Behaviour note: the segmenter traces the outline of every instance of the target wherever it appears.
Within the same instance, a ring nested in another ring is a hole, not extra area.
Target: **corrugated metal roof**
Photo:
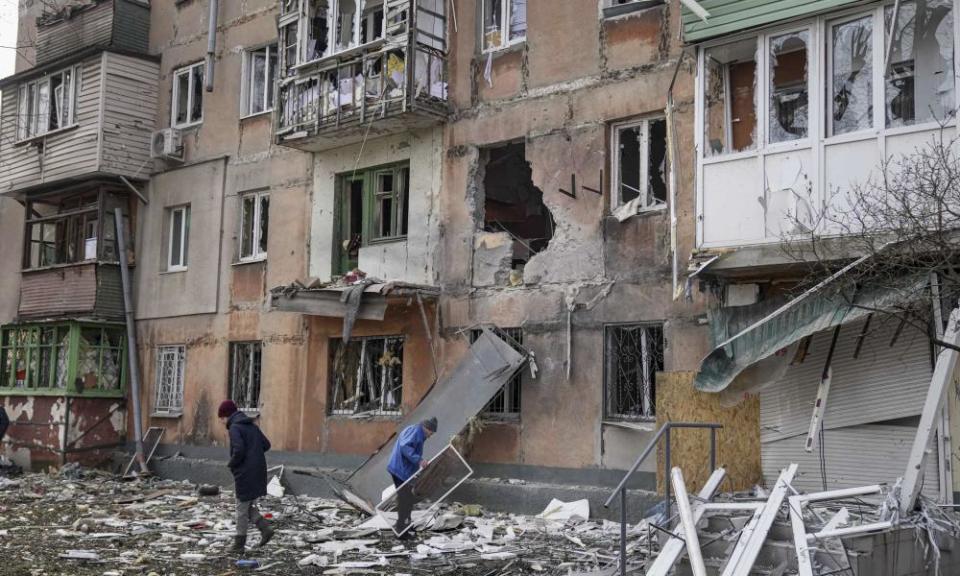
[[[699,0],[700,5],[711,14],[705,23],[685,6],[682,11],[684,40],[689,43],[699,42],[707,39],[738,32],[791,19],[807,16],[846,6],[863,3],[863,0]]]

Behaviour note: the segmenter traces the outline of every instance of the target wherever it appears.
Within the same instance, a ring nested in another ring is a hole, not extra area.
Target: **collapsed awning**
[[[861,287],[852,294],[850,286],[843,286],[838,280],[848,271],[865,260],[864,256],[800,296],[788,302],[721,343],[701,361],[694,386],[705,393],[726,391],[734,394],[756,388],[756,378],[770,377],[776,373],[776,367],[767,366],[759,370],[755,369],[776,354],[787,363],[793,355],[786,351],[801,339],[826,329],[863,318],[877,310],[891,310],[913,299],[929,277],[925,274],[907,277],[881,287]],[[762,304],[751,308],[761,311]]]
[[[480,413],[493,397],[527,362],[529,355],[513,341],[509,343],[492,330],[484,328],[481,335],[471,346],[453,371],[433,385],[414,410],[405,416],[396,431],[434,416],[438,421],[438,430],[425,444],[423,457],[429,459],[442,451],[467,425],[472,417]],[[347,479],[351,494],[344,494],[350,502],[365,508],[371,513],[380,500],[381,493],[391,482],[386,468],[396,433]]]
[[[269,297],[271,309],[279,311],[292,312],[325,317],[342,318],[351,313],[351,305],[343,296],[355,286],[345,285],[307,287],[302,283],[295,283],[288,286],[277,287],[271,290]],[[401,282],[377,282],[366,285],[356,313],[356,318],[366,320],[383,320],[390,299],[417,298],[434,299],[441,293],[438,288]]]

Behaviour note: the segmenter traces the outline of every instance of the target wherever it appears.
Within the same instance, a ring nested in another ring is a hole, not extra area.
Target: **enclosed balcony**
[[[150,8],[148,0],[73,0],[64,2],[45,2],[43,14],[37,19],[36,48],[36,65],[40,66],[75,55],[79,52],[107,48],[111,48],[129,53],[146,54],[148,50],[150,21]]]
[[[282,0],[280,23],[280,75],[274,121],[277,143],[308,151],[319,151],[347,145],[366,139],[432,126],[444,121],[447,114],[446,2],[442,0]]]

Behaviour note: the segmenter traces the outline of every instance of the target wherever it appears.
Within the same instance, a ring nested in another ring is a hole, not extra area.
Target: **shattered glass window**
[[[666,122],[662,117],[623,125],[615,127],[614,149],[616,154],[617,170],[616,195],[613,199],[613,207],[616,208],[640,198],[638,210],[662,208],[666,206],[667,192],[667,145]]]
[[[808,72],[809,62],[808,58],[809,34],[808,30],[804,30],[770,38],[770,98],[769,121],[769,139],[771,143],[784,142],[807,137],[809,120]]]
[[[345,344],[341,339],[330,340],[330,363],[331,377],[327,380],[332,383],[329,393],[330,413],[342,415],[396,415],[400,413],[403,389],[403,361],[404,337],[398,336],[354,338]]]
[[[261,364],[262,342],[231,342],[230,347],[230,397],[237,405],[239,409],[247,411],[256,411],[260,409],[259,400],[261,381]]]
[[[607,327],[605,349],[606,362],[605,381],[605,418],[612,420],[636,420],[651,419],[655,417],[655,373],[664,369],[664,339],[662,325],[626,325]]]
[[[267,237],[269,213],[269,194],[264,192],[243,194],[241,198],[240,261],[258,260],[267,256]]]
[[[926,0],[901,3],[894,23],[894,11],[891,5],[885,9],[887,41],[891,43],[885,90],[885,115],[887,127],[896,127],[932,121],[944,121],[953,116],[955,102],[954,53],[952,0]]]
[[[502,16],[503,12],[502,5],[503,0],[483,0],[483,8],[482,33],[484,50],[490,50],[499,48],[503,43]]]
[[[872,36],[873,21],[870,15],[833,25],[831,29],[831,49],[829,57],[831,71],[830,78],[831,117],[829,123],[829,135],[837,135],[872,128],[873,103]]]
[[[185,364],[185,347],[181,345],[175,346],[165,346],[157,348],[156,383],[156,396],[154,412],[163,414],[170,413],[178,413],[182,411],[183,405],[184,372]]]
[[[757,39],[745,40],[708,49],[705,54],[706,69],[703,95],[705,156],[712,156],[754,149],[756,137],[756,57]]]

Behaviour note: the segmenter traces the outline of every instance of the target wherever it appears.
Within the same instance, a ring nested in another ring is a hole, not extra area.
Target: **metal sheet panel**
[[[25,272],[22,277],[18,315],[24,318],[54,316],[67,314],[92,313],[95,309],[97,290],[97,270],[95,264],[80,264],[82,265],[58,267],[44,270]]]
[[[921,413],[932,372],[932,363],[927,335],[905,326],[891,347],[900,321],[891,317],[874,317],[864,338],[858,358],[853,357],[865,322],[861,321],[842,326],[832,364],[833,374],[830,395],[826,404],[825,429],[831,429],[917,416]],[[832,329],[813,335],[802,363],[791,365],[782,378],[761,391],[761,441],[766,442],[805,434],[808,430],[819,381],[832,336]]]
[[[434,385],[411,413],[407,414],[397,428],[398,432],[408,426],[431,417],[438,418],[438,431],[425,443],[423,457],[429,459],[441,452],[466,425],[471,418],[480,412],[494,396],[523,366],[527,357],[488,329],[484,329],[483,333],[470,347],[456,368]],[[351,491],[365,501],[371,511],[380,500],[382,490],[392,483],[386,469],[395,434],[372,457],[355,471],[347,481]]]
[[[855,487],[880,483],[893,484],[903,475],[917,428],[910,426],[864,425],[826,431],[825,437],[825,465],[828,490]],[[817,492],[823,489],[820,471],[819,448],[808,454],[804,449],[805,435],[799,435],[786,439],[761,443],[763,479],[769,485],[775,481],[781,469],[792,463],[800,464],[792,485],[798,490],[804,492]],[[939,476],[936,457],[927,460],[923,493],[934,499],[939,496]]]

